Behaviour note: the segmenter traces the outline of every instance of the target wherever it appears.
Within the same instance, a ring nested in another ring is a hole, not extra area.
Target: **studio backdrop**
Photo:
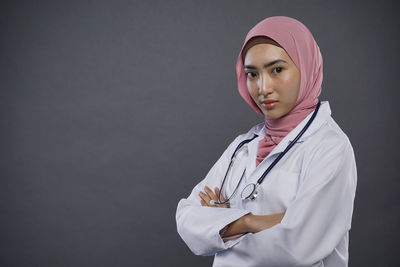
[[[321,50],[324,62],[324,75],[320,100],[329,100],[333,117],[351,140],[355,153],[358,175],[358,181],[350,240],[349,266],[398,266],[397,241],[399,234],[399,153],[398,68],[399,26],[396,1],[264,1],[2,1],[0,5],[0,69],[0,141],[0,266],[212,266],[212,257],[194,256],[177,233],[175,218],[176,206],[205,175],[233,139],[264,120],[242,100],[237,90],[235,63],[246,33],[259,21],[270,16],[282,15],[298,19],[310,29]]]

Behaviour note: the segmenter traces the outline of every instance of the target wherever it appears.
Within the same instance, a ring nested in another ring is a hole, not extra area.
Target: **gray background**
[[[2,1],[0,5],[1,53],[0,68],[1,177],[0,182],[0,266],[210,266],[213,258],[194,256],[176,233],[175,212],[179,199],[188,195],[195,184],[202,179],[233,138],[263,120],[241,98],[236,90],[235,61],[247,31],[263,18],[275,15],[285,15],[299,19],[311,30],[321,49],[324,61],[324,78],[321,99],[330,101],[334,118],[348,135],[355,149],[358,171],[358,184],[350,243],[350,266],[396,266],[400,221],[398,149],[399,123],[398,52],[399,40],[396,2],[359,1],[154,1]]]

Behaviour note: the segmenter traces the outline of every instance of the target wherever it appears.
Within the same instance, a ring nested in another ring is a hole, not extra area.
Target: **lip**
[[[269,99],[266,100],[265,101],[264,99],[263,104],[268,104],[272,103],[277,102],[277,100]]]
[[[262,103],[263,106],[267,109],[271,109],[275,107],[277,101],[276,100],[268,99],[269,100],[264,100]]]

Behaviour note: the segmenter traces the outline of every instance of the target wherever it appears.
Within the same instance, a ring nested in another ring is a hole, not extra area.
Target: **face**
[[[300,72],[294,63],[284,49],[275,45],[266,43],[262,43],[251,47],[246,53],[244,61],[244,68],[247,79],[247,86],[251,96],[266,118],[271,119],[277,119],[287,114],[295,105],[299,91],[300,81]]]

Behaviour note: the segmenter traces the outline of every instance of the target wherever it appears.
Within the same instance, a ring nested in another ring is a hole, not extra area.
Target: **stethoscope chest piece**
[[[241,195],[242,200],[254,200],[256,198],[258,194],[257,189],[257,185],[253,183],[252,183],[250,184],[249,184],[242,190]]]

